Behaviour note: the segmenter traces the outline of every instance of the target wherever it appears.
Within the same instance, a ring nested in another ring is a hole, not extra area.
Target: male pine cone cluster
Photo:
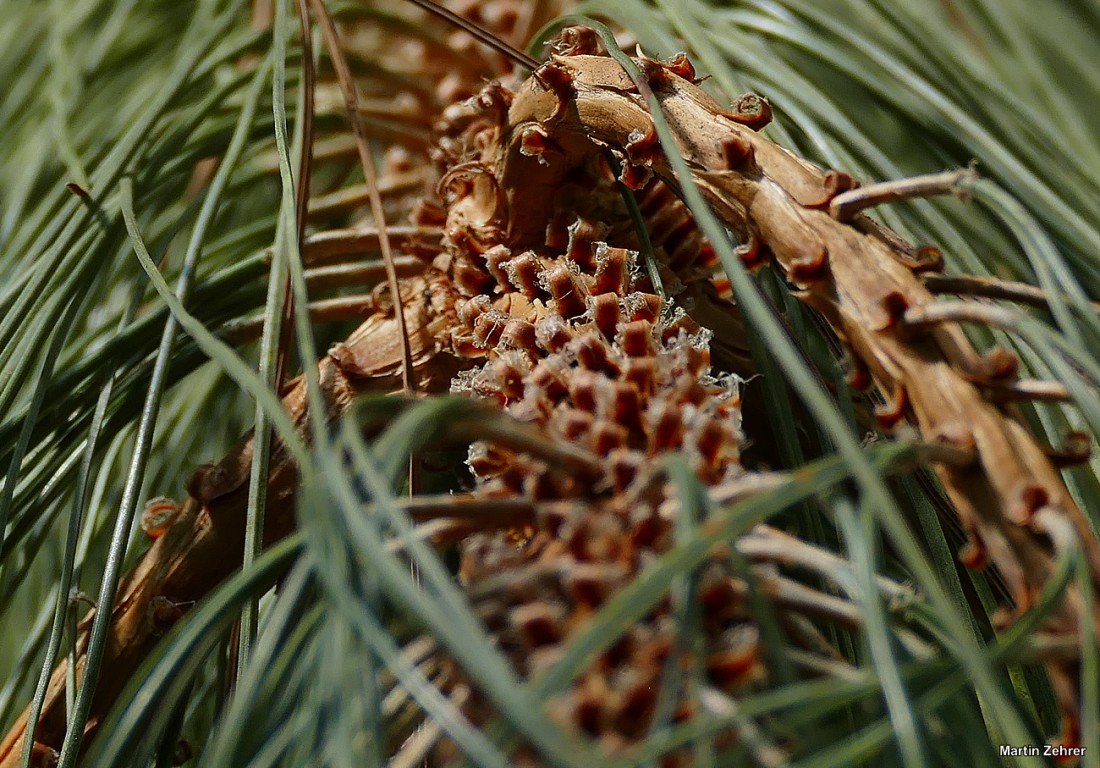
[[[656,264],[647,270],[635,227],[605,156],[568,169],[568,180],[546,186],[539,207],[516,207],[500,176],[503,153],[508,151],[508,90],[494,83],[474,99],[451,109],[437,155],[445,170],[440,186],[446,207],[436,215],[445,232],[445,248],[433,265],[458,294],[450,346],[457,354],[484,358],[484,363],[457,376],[451,390],[491,402],[522,421],[543,427],[549,437],[585,448],[600,458],[599,472],[587,477],[487,442],[473,445],[468,460],[481,496],[520,496],[539,503],[540,515],[527,530],[475,534],[462,545],[461,579],[491,632],[523,678],[535,675],[557,659],[565,642],[611,597],[675,541],[674,491],[663,472],[662,459],[677,453],[708,486],[740,476],[740,402],[737,377],[711,374],[710,331],[699,326],[665,289],[686,297],[709,289],[714,257],[682,203],[656,178],[639,191],[640,208],[648,221]],[[684,652],[682,667],[700,664],[708,684],[721,693],[737,690],[761,674],[757,631],[746,615],[745,584],[730,573],[729,559],[716,556],[701,572],[696,599],[704,611],[705,639],[692,659],[678,644],[671,600],[637,624],[550,706],[552,714],[566,729],[581,731],[611,751],[643,736],[653,724],[668,656]],[[557,181],[562,155],[537,146],[539,169]],[[685,690],[674,693],[669,718],[689,718],[692,706]],[[468,709],[479,720],[489,716],[475,704]]]

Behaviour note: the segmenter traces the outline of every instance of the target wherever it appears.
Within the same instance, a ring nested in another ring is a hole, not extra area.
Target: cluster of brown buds
[[[540,205],[528,208],[501,174],[512,93],[495,83],[474,99],[451,108],[436,156],[444,171],[441,182],[443,249],[433,265],[460,295],[449,343],[452,354],[483,361],[455,378],[451,390],[490,402],[555,439],[586,449],[599,458],[598,471],[587,476],[487,441],[473,444],[468,463],[477,481],[476,496],[527,498],[541,510],[532,525],[521,530],[474,534],[462,544],[461,579],[487,626],[524,678],[553,663],[572,634],[605,602],[673,543],[672,491],[662,472],[662,456],[679,453],[708,486],[740,477],[740,398],[736,376],[711,376],[710,330],[703,328],[681,308],[688,296],[714,295],[710,280],[715,258],[683,204],[655,177],[640,186],[640,209],[647,222],[656,263],[649,270],[641,262],[639,237],[607,158],[597,155],[544,185],[536,175],[524,180],[541,191]],[[550,708],[564,727],[587,734],[612,752],[645,735],[654,719],[667,657],[677,652],[675,623],[668,604],[632,628],[600,662],[589,669]],[[745,606],[746,585],[731,574],[729,562],[716,557],[700,576],[700,600],[707,605],[706,640],[694,653],[716,691],[731,693],[760,676],[758,635]],[[565,159],[562,150],[529,131],[522,139],[523,152],[551,175]],[[685,690],[672,695],[676,719],[689,717],[692,709]],[[482,720],[478,697],[466,695],[468,713]],[[436,756],[446,763],[446,746]]]

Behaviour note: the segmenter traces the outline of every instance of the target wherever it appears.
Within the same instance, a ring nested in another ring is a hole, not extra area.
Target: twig
[[[955,170],[878,183],[858,188],[836,195],[829,203],[829,213],[837,220],[843,222],[849,221],[862,211],[882,204],[946,194],[961,194],[967,186],[977,181],[977,172],[972,168]]]
[[[910,330],[925,330],[947,323],[972,323],[1009,331],[1015,330],[1019,317],[1013,312],[1000,307],[963,301],[939,301],[905,309],[901,319],[905,327]]]
[[[333,288],[345,288],[355,286],[371,287],[385,281],[386,277],[385,265],[379,261],[375,262],[352,261],[316,267],[305,270],[306,285],[311,289],[318,290]],[[419,258],[409,256],[395,258],[395,266],[400,278],[409,277],[423,273],[425,265]]]
[[[802,568],[823,577],[833,584],[840,584],[839,574],[850,574],[852,566],[850,562],[830,552],[802,541],[773,527],[761,524],[754,527],[750,533],[737,540],[736,549],[752,561],[767,561]],[[889,601],[905,604],[916,598],[913,590],[883,577],[878,576],[876,583],[882,595]]]
[[[315,323],[336,321],[365,316],[376,309],[375,297],[369,293],[344,297],[310,302],[308,308],[311,320]],[[228,327],[223,334],[227,341],[236,346],[256,340],[262,332],[265,319],[263,314],[246,318]]]
[[[793,665],[809,675],[830,678],[840,681],[847,681],[856,682],[865,678],[864,673],[840,657],[831,646],[826,646],[829,650],[828,655],[822,655],[798,648],[784,648],[783,652]],[[813,630],[820,643],[825,643],[824,639],[808,619],[798,622],[801,626],[791,634],[799,634],[799,630]],[[788,625],[789,630],[793,629],[793,623]],[[803,617],[791,617],[798,619]]]
[[[309,202],[308,216],[314,218],[339,214],[365,204],[369,204],[370,190],[366,184],[356,184],[330,193],[313,197]],[[384,196],[417,192],[423,188],[428,180],[428,174],[420,169],[396,174],[388,174],[379,180],[379,193]],[[391,235],[399,228],[390,228]]]
[[[987,398],[996,402],[1030,401],[1045,402],[1060,402],[1065,403],[1072,402],[1073,398],[1066,387],[1059,383],[1050,381],[1030,379],[1023,379],[1004,383],[995,382],[983,384]]]
[[[927,274],[922,276],[925,286],[934,293],[946,293],[977,296],[1010,301],[1045,309],[1050,309],[1050,300],[1045,291],[1041,288],[1024,283],[994,278],[986,278],[967,276],[951,276],[935,274]],[[1092,309],[1100,313],[1100,302],[1090,302]]]
[[[863,619],[858,606],[846,600],[814,589],[794,580],[773,574],[765,575],[757,571],[757,582],[762,593],[777,605],[791,612],[829,621],[853,629],[857,629],[863,627]]]
[[[381,231],[375,227],[358,227],[350,229],[333,229],[308,236],[304,244],[303,257],[306,264],[316,263],[335,256],[359,255],[379,251],[381,247]],[[386,227],[390,244],[401,246],[415,239],[438,241],[441,236],[438,229],[414,226]],[[395,259],[395,263],[401,259]]]

